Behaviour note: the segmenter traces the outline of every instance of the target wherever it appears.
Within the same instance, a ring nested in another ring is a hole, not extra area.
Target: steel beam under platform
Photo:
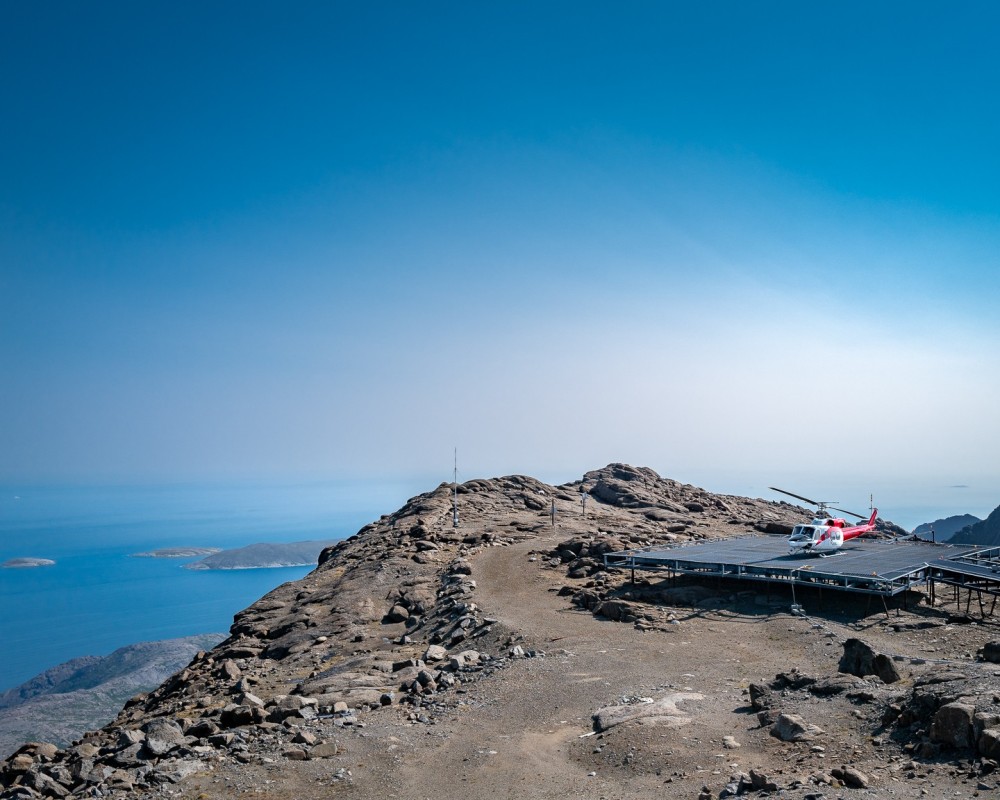
[[[928,580],[991,595],[995,597],[1000,596],[1000,547],[976,548],[971,552],[930,562],[928,566]]]
[[[670,547],[656,546],[604,555],[605,564],[610,567],[660,571],[675,574],[769,582],[818,587],[883,596],[893,596],[928,581],[931,563],[939,564],[974,553],[977,548],[966,545],[950,545],[916,541],[852,540],[831,555],[789,555],[787,536],[751,536]],[[996,577],[1000,590],[1000,573]]]

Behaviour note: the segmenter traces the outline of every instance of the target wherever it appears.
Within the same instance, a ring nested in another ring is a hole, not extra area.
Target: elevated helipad
[[[661,570],[667,573],[828,587],[839,590],[889,596],[903,592],[915,584],[926,583],[932,561],[937,569],[976,550],[974,546],[939,544],[916,541],[854,539],[848,542],[839,550],[828,556],[789,554],[787,536],[749,536],[671,547],[657,546],[605,555],[606,565],[628,569]]]

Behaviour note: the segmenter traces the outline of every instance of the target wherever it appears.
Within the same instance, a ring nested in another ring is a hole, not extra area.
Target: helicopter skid
[[[789,548],[789,555],[817,556],[825,558],[836,555],[842,555],[843,553],[840,548],[832,549],[824,548],[820,549],[809,546],[803,546],[805,547]]]

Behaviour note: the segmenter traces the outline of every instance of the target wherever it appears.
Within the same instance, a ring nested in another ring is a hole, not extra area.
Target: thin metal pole
[[[453,484],[453,527],[459,527],[459,517],[457,501],[457,446],[454,451],[454,461]]]

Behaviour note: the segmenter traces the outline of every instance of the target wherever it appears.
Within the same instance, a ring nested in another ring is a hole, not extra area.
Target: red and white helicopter
[[[775,491],[795,498],[817,507],[817,515],[810,523],[796,525],[788,539],[789,550],[790,554],[827,554],[836,551],[847,541],[874,530],[878,509],[873,507],[867,521],[860,524],[848,526],[844,518],[829,517],[826,511],[831,510],[864,520],[865,516],[831,506],[831,502],[815,501],[775,487],[768,487]]]

